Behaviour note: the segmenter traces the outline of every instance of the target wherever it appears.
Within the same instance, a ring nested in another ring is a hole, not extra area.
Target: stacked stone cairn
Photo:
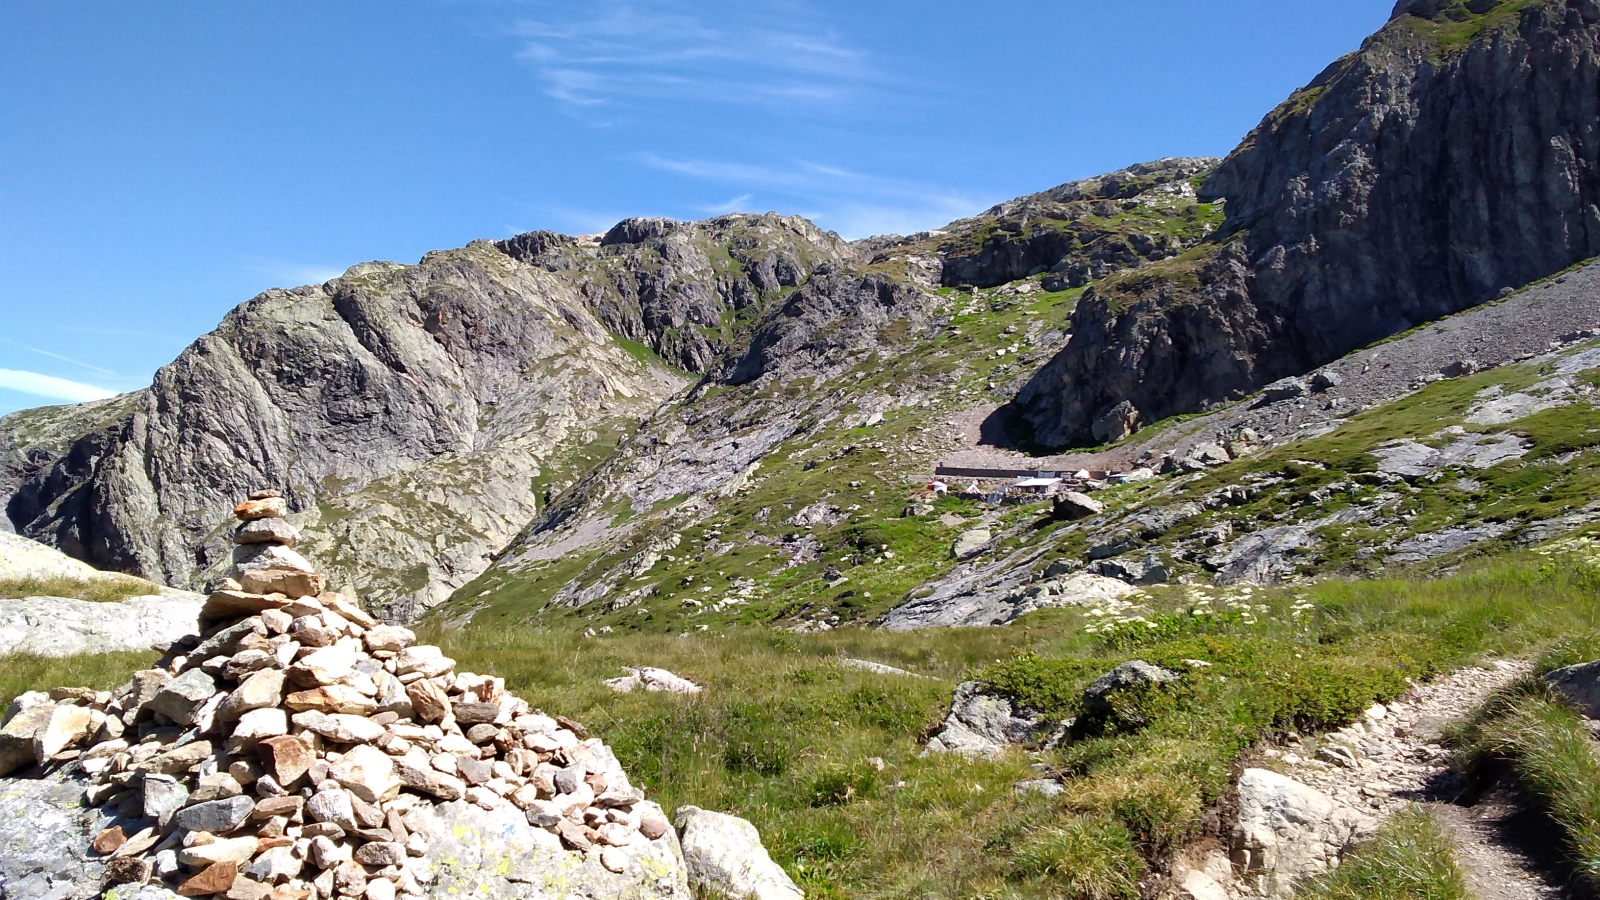
[[[676,841],[659,807],[630,785],[610,749],[571,720],[544,714],[505,692],[503,679],[461,672],[437,647],[416,644],[412,630],[376,621],[346,596],[325,590],[324,578],[291,549],[299,536],[284,518],[286,503],[277,492],[259,492],[236,507],[239,572],[208,596],[202,617],[203,631],[168,648],[157,668],[141,671],[115,693],[68,688],[18,697],[0,734],[0,777],[37,763],[46,773],[87,776],[85,802],[122,822],[97,834],[92,849],[105,858],[108,882],[129,885],[164,882],[182,896],[258,900],[330,900],[337,897],[389,900],[427,897],[434,872],[422,862],[440,824],[434,815],[439,804],[458,800],[490,811],[516,809],[544,848],[596,859],[607,871],[620,873],[636,857],[623,849],[643,842]]]

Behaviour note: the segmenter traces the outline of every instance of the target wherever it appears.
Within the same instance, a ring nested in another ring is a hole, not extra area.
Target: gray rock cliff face
[[[685,402],[664,405],[606,460],[543,511],[495,562],[489,576],[510,575],[577,550],[598,545],[615,547],[704,518],[721,498],[730,497],[756,478],[763,460],[784,442],[834,421],[860,423],[901,401],[894,396],[834,381],[875,355],[885,367],[937,324],[938,296],[908,280],[823,266],[803,285],[752,323]],[[643,598],[620,596],[626,583],[647,571],[669,547],[652,538],[633,558],[604,570],[591,564],[550,600],[556,606],[583,607],[601,600],[626,604]],[[619,503],[642,517],[613,526]],[[910,384],[895,385],[914,395]]]
[[[943,258],[942,281],[945,286],[991,287],[1047,272],[1046,285],[1051,290],[1084,286],[1089,280],[1123,269],[1181,254],[1209,232],[1211,224],[1194,215],[1172,215],[1163,230],[1150,229],[1145,222],[1121,220],[1123,212],[1145,206],[1171,209],[1192,204],[1197,195],[1193,182],[1211,171],[1219,160],[1209,158],[1173,158],[1144,163],[1098,177],[1066,183],[1055,188],[1002,203],[980,215],[948,226],[953,235],[937,244]]]
[[[700,222],[681,222],[660,218],[634,218],[619,223],[597,241],[543,232],[525,234],[496,244],[505,253],[571,280],[591,310],[610,331],[646,345],[675,366],[697,374],[709,370],[732,337],[729,321],[754,315],[782,291],[800,285],[818,265],[853,260],[856,251],[832,232],[825,232],[803,218],[769,215],[728,215]]]
[[[1301,373],[1365,344],[1474,304],[1600,253],[1600,136],[1592,126],[1600,110],[1600,7],[1589,0],[1461,4],[1402,2],[1385,28],[1275,110],[1206,181],[1200,199],[1227,198],[1226,238],[1204,259],[1169,260],[1094,286],[1073,314],[1073,341],[1017,396],[1016,408],[1043,446],[1091,443],[1091,422],[1119,402],[1132,401],[1144,424],[1244,394],[1280,376]]]
[[[431,253],[417,266],[367,263],[324,285],[269,291],[241,305],[158,373],[151,388],[126,397],[114,415],[85,416],[93,429],[69,441],[58,438],[71,427],[39,428],[37,410],[4,419],[11,493],[5,509],[14,529],[103,569],[134,573],[169,585],[202,588],[230,566],[227,499],[268,484],[284,489],[296,525],[314,525],[319,536],[298,548],[339,584],[404,617],[440,601],[483,569],[491,555],[535,516],[537,476],[570,445],[593,441],[599,424],[633,422],[681,384],[664,369],[646,367],[613,340],[570,283],[479,242],[460,250]],[[54,448],[37,435],[57,435]]]

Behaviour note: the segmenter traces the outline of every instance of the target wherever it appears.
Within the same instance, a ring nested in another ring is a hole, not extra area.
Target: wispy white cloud
[[[698,180],[728,185],[747,191],[731,203],[745,207],[760,193],[783,197],[783,205],[850,239],[888,233],[910,233],[937,227],[987,207],[990,203],[960,193],[908,180],[878,176],[803,159],[780,164],[760,164],[668,156],[641,152],[632,159],[649,168]]]
[[[85,402],[115,396],[116,392],[92,385],[23,370],[0,369],[0,389],[7,389],[45,398],[75,402]]]
[[[57,353],[23,344],[9,339],[0,339],[11,345],[45,357],[69,363],[87,370],[114,378],[120,377],[115,372]]]
[[[694,5],[663,0],[644,5],[622,0],[600,0],[585,4],[540,3],[541,15],[517,21],[512,32],[524,41],[519,56],[543,81],[545,94],[576,112],[596,113],[600,109],[656,98],[742,104],[828,104],[848,99],[878,78],[865,53],[820,23],[821,15],[804,3],[793,0],[756,4]]]
[[[749,204],[754,195],[750,193],[743,193],[724,202],[696,207],[701,212],[712,215],[722,215],[737,212],[750,212]]]
[[[311,284],[321,284],[340,276],[346,271],[337,267],[288,261],[258,259],[247,262],[250,268],[272,280],[273,286],[285,288]]]

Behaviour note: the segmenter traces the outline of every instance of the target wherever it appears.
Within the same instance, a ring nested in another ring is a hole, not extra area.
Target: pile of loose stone
[[[505,692],[503,679],[461,672],[437,647],[417,645],[410,629],[379,623],[345,596],[324,590],[324,578],[284,553],[297,540],[280,495],[262,491],[237,507],[241,570],[205,601],[203,632],[171,647],[156,668],[142,671],[116,693],[69,688],[17,698],[0,733],[0,776],[35,763],[50,771],[73,766],[89,779],[84,801],[124,822],[99,833],[93,844],[112,883],[140,884],[161,878],[184,896],[222,896],[231,900],[424,897],[431,874],[425,864],[437,803],[461,800],[489,810],[516,808],[548,848],[595,856],[608,871],[622,872],[630,844],[664,839],[671,829],[659,807],[630,785],[610,749],[574,722],[543,714]]]

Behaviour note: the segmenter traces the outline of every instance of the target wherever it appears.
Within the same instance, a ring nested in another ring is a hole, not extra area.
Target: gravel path
[[[1529,671],[1528,663],[1498,661],[1487,667],[1466,667],[1436,681],[1412,689],[1401,701],[1371,711],[1366,721],[1320,738],[1297,750],[1267,752],[1281,763],[1285,774],[1326,793],[1337,801],[1382,819],[1414,802],[1425,803],[1451,834],[1475,895],[1482,900],[1545,900],[1567,897],[1552,870],[1554,861],[1539,851],[1555,844],[1548,836],[1537,834],[1543,826],[1542,816],[1522,813],[1504,788],[1492,793],[1470,806],[1456,805],[1467,788],[1441,741],[1441,726],[1468,714],[1490,694]]]
[[[1180,424],[1106,452],[1036,457],[978,443],[982,422],[995,408],[972,408],[956,420],[967,446],[942,460],[947,465],[971,467],[1038,468],[1052,470],[1129,468],[1145,452],[1183,451],[1194,444],[1214,440],[1248,426],[1279,441],[1309,429],[1339,421],[1365,406],[1391,401],[1415,389],[1419,381],[1469,359],[1482,370],[1525,359],[1600,336],[1600,264],[1592,264],[1489,305],[1477,307],[1431,324],[1415,333],[1353,353],[1320,369],[1338,373],[1344,381],[1328,393],[1262,405],[1244,402]]]
[[[1460,863],[1466,872],[1471,889],[1478,900],[1529,900],[1533,898],[1578,898],[1585,895],[1564,890],[1558,878],[1550,874],[1560,870],[1560,838],[1548,818],[1520,807],[1511,793],[1500,787],[1470,806],[1439,802],[1427,804],[1428,811],[1439,821],[1456,844]]]

